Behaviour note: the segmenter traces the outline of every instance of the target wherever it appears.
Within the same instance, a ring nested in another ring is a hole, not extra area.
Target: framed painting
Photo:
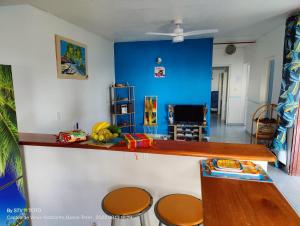
[[[157,124],[157,96],[145,96],[145,100],[144,118],[144,125],[147,126],[156,126]]]
[[[166,74],[165,73],[165,67],[160,66],[156,66],[154,70],[154,77],[157,78],[165,78]]]
[[[60,79],[76,79],[83,80],[88,79],[88,72],[87,67],[88,63],[87,54],[87,46],[78,42],[72,40],[55,34],[56,55],[57,67],[57,77]]]

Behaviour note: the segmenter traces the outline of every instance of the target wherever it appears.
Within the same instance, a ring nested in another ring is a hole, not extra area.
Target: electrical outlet
[[[62,121],[63,114],[61,113],[63,112],[57,112],[57,121]]]

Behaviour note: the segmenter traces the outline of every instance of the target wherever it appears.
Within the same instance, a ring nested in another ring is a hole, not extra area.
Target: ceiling
[[[271,30],[282,24],[285,18],[290,14],[300,8],[300,0],[192,0],[0,0],[0,5],[15,4],[29,4],[64,19],[89,31],[97,34],[106,38],[117,42],[124,41],[155,40],[171,39],[167,37],[147,36],[144,32],[168,32],[172,30],[171,20],[175,18],[183,18],[183,27],[185,31],[200,29],[219,29],[219,33],[214,36],[216,41],[239,41],[254,40]]]

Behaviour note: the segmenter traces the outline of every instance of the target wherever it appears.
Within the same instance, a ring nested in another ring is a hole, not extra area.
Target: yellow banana
[[[108,128],[110,125],[108,122],[99,122],[95,124],[92,129],[92,132],[97,133],[99,132],[99,130]]]
[[[102,122],[98,122],[94,124],[92,128],[92,133],[97,133],[96,130],[96,129],[101,123]]]
[[[98,140],[99,136],[96,134],[92,137],[96,140]]]
[[[103,135],[99,135],[99,138],[98,136],[99,141],[104,141],[104,136]]]
[[[119,134],[117,133],[113,133],[113,138],[115,138],[119,136]]]

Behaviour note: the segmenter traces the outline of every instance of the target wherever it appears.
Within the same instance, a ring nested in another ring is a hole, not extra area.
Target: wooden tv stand
[[[205,134],[204,131],[206,129],[206,125],[202,125],[184,124],[170,124],[168,127],[168,134],[169,134],[171,139],[173,140],[182,141],[202,141],[204,137]]]

